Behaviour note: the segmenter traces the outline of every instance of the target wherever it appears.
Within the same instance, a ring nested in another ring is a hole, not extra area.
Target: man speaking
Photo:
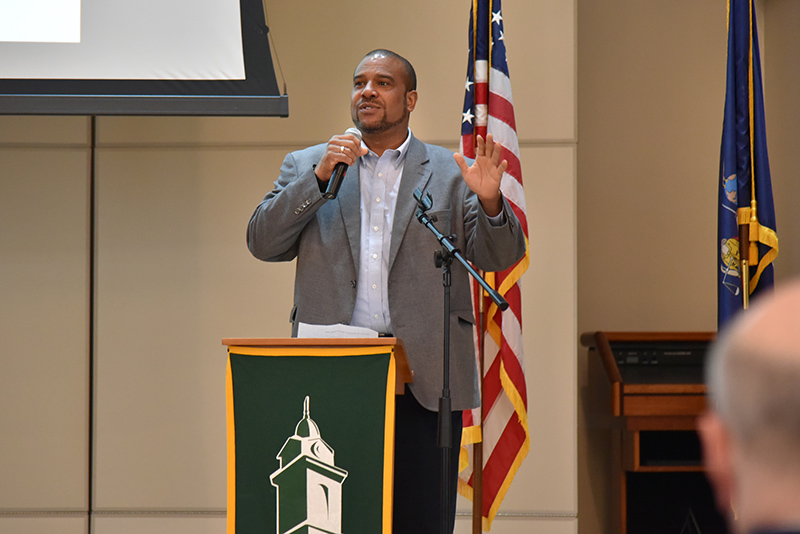
[[[415,71],[409,62],[394,52],[380,49],[366,54],[354,71],[350,113],[362,139],[352,133],[335,135],[326,143],[288,154],[273,188],[253,212],[248,229],[248,246],[254,256],[265,261],[297,261],[292,320],[295,335],[298,323],[325,324],[340,323],[366,327],[402,339],[414,377],[409,394],[397,397],[393,533],[398,534],[439,533],[440,519],[439,480],[441,451],[437,446],[437,409],[442,385],[443,305],[442,272],[434,265],[433,252],[441,247],[431,232],[415,220],[415,189],[432,194],[433,206],[428,212],[442,233],[455,235],[454,245],[478,268],[494,272],[508,268],[526,253],[524,233],[511,208],[500,192],[500,182],[507,165],[490,136],[478,140],[476,161],[470,162],[444,148],[419,142],[409,130],[409,119],[418,99]],[[480,402],[473,341],[473,318],[469,276],[465,268],[457,263],[452,266],[451,313],[451,387],[454,447],[460,444],[461,411],[477,407]],[[456,486],[458,454],[453,454],[452,485]],[[455,513],[455,495],[450,508]]]

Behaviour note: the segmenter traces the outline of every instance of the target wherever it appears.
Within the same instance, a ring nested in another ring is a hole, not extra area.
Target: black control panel
[[[709,345],[708,341],[659,341],[645,342],[641,341],[629,342],[617,342],[609,342],[611,349],[619,366],[630,365],[703,366]]]
[[[709,341],[610,341],[609,345],[618,366],[624,382],[633,383],[702,383],[705,358],[710,345]]]

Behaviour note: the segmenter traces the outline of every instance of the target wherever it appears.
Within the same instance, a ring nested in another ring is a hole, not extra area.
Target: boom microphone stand
[[[441,509],[440,534],[451,534],[453,529],[450,506],[453,489],[450,483],[451,476],[452,434],[452,415],[449,385],[450,351],[450,298],[451,278],[450,267],[455,257],[477,281],[501,310],[507,309],[509,305],[502,296],[487,283],[463,256],[453,243],[456,236],[445,236],[434,226],[435,219],[427,215],[427,211],[432,207],[432,198],[429,192],[423,197],[422,191],[417,188],[413,194],[418,206],[416,214],[417,219],[434,234],[442,249],[435,252],[435,267],[443,269],[444,302],[443,377],[442,395],[439,400],[438,432],[437,443],[441,450],[440,495]]]

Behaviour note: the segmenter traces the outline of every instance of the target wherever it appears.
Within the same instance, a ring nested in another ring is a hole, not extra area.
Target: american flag
[[[464,432],[462,442],[462,469],[459,476],[459,493],[473,499],[473,467],[471,463],[473,444],[483,440],[483,497],[481,507],[483,530],[488,531],[515,474],[528,452],[530,444],[527,420],[527,397],[523,359],[520,278],[529,264],[528,253],[517,264],[503,272],[487,273],[486,280],[509,301],[509,308],[502,312],[474,285],[476,309],[483,298],[486,306],[485,333],[479,333],[478,339],[483,338],[484,352],[482,408],[464,413]],[[470,13],[469,50],[460,146],[460,151],[464,156],[474,158],[476,137],[491,133],[495,141],[502,146],[502,158],[509,162],[500,188],[522,224],[527,239],[528,231],[513,103],[506,56],[500,0],[474,0]]]

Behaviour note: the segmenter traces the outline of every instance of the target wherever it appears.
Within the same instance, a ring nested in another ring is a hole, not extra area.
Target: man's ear
[[[406,98],[407,108],[409,112],[414,111],[417,101],[418,95],[416,90],[411,90],[406,93]]]
[[[698,432],[701,440],[703,451],[703,461],[707,476],[712,484],[716,498],[717,506],[724,515],[728,515],[731,510],[735,479],[732,462],[731,437],[727,426],[715,412],[711,411],[705,413],[698,418]]]

